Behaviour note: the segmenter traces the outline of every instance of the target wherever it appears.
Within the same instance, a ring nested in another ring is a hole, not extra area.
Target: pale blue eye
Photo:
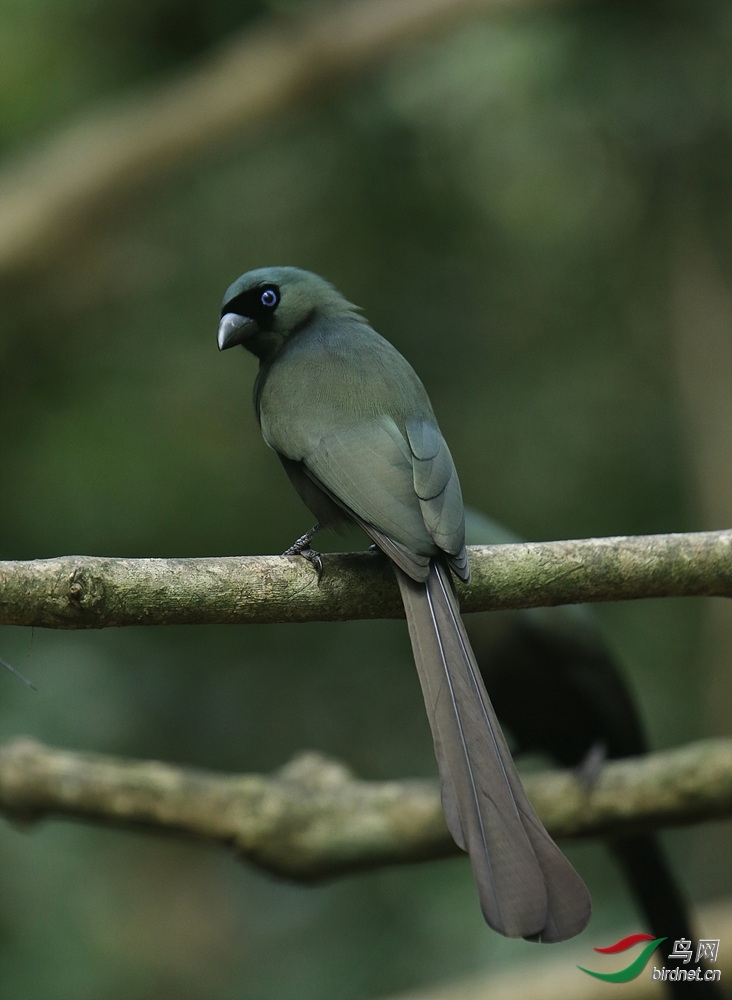
[[[276,293],[273,289],[266,289],[261,293],[260,300],[262,305],[268,308],[272,308],[278,304],[278,297]]]

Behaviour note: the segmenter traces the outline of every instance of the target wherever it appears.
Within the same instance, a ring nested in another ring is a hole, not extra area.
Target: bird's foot
[[[323,563],[321,554],[317,551],[309,547],[295,553],[306,559],[314,568],[316,572],[318,581],[320,581],[323,570]]]
[[[311,547],[310,543],[315,536],[321,529],[322,525],[318,522],[307,532],[296,540],[282,555],[299,555],[309,561],[314,568],[319,581],[323,571],[323,564],[321,554]]]
[[[592,745],[575,769],[578,778],[585,792],[589,794],[595,785],[607,760],[607,749],[604,743],[599,742]]]

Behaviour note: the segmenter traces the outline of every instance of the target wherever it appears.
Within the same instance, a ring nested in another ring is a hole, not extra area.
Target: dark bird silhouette
[[[588,782],[603,758],[616,759],[645,754],[649,749],[640,716],[629,690],[589,608],[581,606],[564,606],[489,614],[473,614],[466,617],[466,625],[475,654],[498,717],[513,737],[515,752],[543,752],[565,767],[585,769]],[[653,936],[674,940],[682,938],[696,941],[687,905],[657,837],[649,834],[609,840],[608,846],[617,859]],[[470,509],[466,513],[466,533],[469,544],[502,544],[522,541],[502,526]],[[712,982],[666,982],[670,995],[722,1000],[721,988]]]

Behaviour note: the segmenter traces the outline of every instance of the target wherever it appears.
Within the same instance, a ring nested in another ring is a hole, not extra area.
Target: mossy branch
[[[22,823],[57,817],[187,836],[228,847],[251,862],[282,877],[309,881],[367,868],[427,860],[459,853],[445,825],[437,783],[427,780],[368,782],[357,779],[343,765],[313,753],[301,755],[274,775],[223,775],[151,761],[136,761],[50,748],[28,739],[17,739],[0,746],[0,812]],[[524,787],[553,837],[616,836],[732,815],[732,740],[713,740],[639,758],[607,763],[589,792],[574,772],[559,771],[527,776]]]
[[[262,623],[402,617],[403,611],[390,565],[377,552],[326,556],[320,582],[310,564],[298,557],[268,556],[188,559],[133,559],[75,556],[20,562],[0,562],[0,624],[76,629],[132,625]],[[732,596],[732,531],[643,536],[470,547],[473,580],[469,588],[459,588],[464,612],[670,596]]]

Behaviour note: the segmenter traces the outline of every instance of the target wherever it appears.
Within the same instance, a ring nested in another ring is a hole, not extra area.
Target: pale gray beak
[[[226,313],[222,318],[218,327],[217,341],[219,350],[221,351],[242,343],[256,324],[251,318],[234,313]]]

